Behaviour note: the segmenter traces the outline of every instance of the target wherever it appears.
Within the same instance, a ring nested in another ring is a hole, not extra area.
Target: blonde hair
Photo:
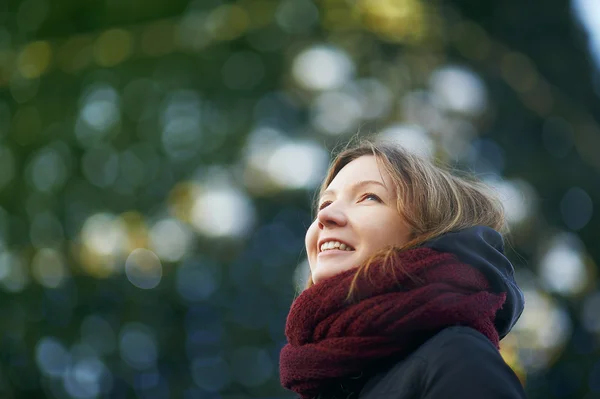
[[[415,248],[427,241],[446,233],[479,225],[488,226],[500,232],[508,232],[505,220],[504,209],[502,204],[490,187],[471,176],[462,176],[413,153],[396,144],[361,139],[355,146],[351,143],[334,158],[318,193],[319,198],[344,166],[362,156],[374,155],[380,168],[390,175],[397,197],[397,208],[411,232],[409,241],[400,247],[387,248],[373,255],[363,264],[359,266],[350,286],[347,300],[354,297],[358,277],[363,273],[367,274],[371,264],[377,260],[382,260],[384,265],[389,267],[389,261],[394,252]],[[306,288],[313,285],[312,276],[309,275]]]

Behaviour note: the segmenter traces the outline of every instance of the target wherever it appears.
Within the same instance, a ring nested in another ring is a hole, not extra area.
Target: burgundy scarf
[[[303,291],[292,304],[288,317],[285,331],[288,342],[280,352],[280,376],[283,387],[296,392],[304,399],[313,398],[340,379],[358,374],[387,359],[408,354],[422,343],[424,337],[449,326],[460,325],[472,327],[487,336],[498,349],[499,338],[493,322],[497,311],[505,301],[505,293],[497,294],[490,292],[489,284],[481,272],[470,266],[459,262],[454,255],[425,248],[418,248],[395,254],[389,264],[396,278],[384,272],[381,262],[372,265],[367,278],[362,275],[356,283],[361,300],[348,306],[345,301],[351,281],[356,273],[356,269],[340,273]]]

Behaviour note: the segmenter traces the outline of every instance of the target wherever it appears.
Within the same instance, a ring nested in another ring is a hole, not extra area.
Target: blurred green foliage
[[[512,232],[510,252],[526,295],[527,309],[515,330],[503,343],[502,354],[523,380],[530,398],[590,398],[600,394],[598,354],[600,295],[597,289],[597,214],[600,132],[596,119],[599,111],[585,37],[566,1],[485,3],[472,1],[368,0],[269,0],[73,1],[23,0],[0,4],[0,396],[7,398],[270,398],[293,397],[279,386],[277,367],[287,311],[307,272],[303,251],[304,231],[312,221],[311,198],[327,166],[330,152],[357,132],[373,132],[482,177],[503,195]]]

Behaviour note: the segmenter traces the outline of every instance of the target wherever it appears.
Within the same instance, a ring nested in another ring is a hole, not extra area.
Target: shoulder
[[[472,328],[456,326],[448,328],[435,335],[413,354],[423,360],[424,368],[422,369],[421,388],[424,396],[433,398],[444,397],[444,393],[452,393],[451,397],[525,398],[522,385],[512,369],[508,366],[495,346],[482,334]]]
[[[390,396],[390,393],[413,392],[415,397],[424,398],[442,398],[453,397],[521,398],[525,397],[521,383],[512,370],[504,361],[500,353],[487,337],[470,327],[452,326],[444,329],[431,337],[410,355],[390,367],[387,371],[371,382],[369,389],[370,393],[384,393],[391,397],[414,397],[410,395]],[[365,398],[372,397],[365,394]]]
[[[430,374],[434,374],[447,368],[455,370],[479,364],[483,361],[506,365],[500,353],[487,337],[472,328],[463,326],[452,326],[444,329],[432,336],[407,357],[398,362],[389,370],[388,374],[396,374],[405,373],[407,368],[419,368],[419,375]]]
[[[481,356],[492,356],[501,358],[500,353],[487,337],[472,328],[463,326],[452,326],[444,329],[429,339],[415,351],[414,356],[424,358],[424,360],[443,360],[446,358],[456,360],[455,356],[460,354],[462,358],[464,355]]]
[[[413,353],[413,356],[422,360],[428,372],[424,375],[434,378],[441,373],[458,377],[464,374],[472,376],[487,373],[492,369],[501,368],[513,372],[505,362],[497,348],[493,345],[487,337],[472,328],[461,326],[447,327],[432,337]]]

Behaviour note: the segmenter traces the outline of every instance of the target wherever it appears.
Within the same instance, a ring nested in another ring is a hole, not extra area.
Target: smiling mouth
[[[332,242],[327,242],[321,245],[318,252],[319,254],[329,252],[334,252],[338,253],[341,252],[353,252],[356,250],[355,249],[347,244],[339,242],[340,241],[330,241]]]
[[[318,256],[330,254],[349,254],[356,251],[352,250],[345,250],[335,249],[332,249],[328,250],[322,251],[318,253]]]

